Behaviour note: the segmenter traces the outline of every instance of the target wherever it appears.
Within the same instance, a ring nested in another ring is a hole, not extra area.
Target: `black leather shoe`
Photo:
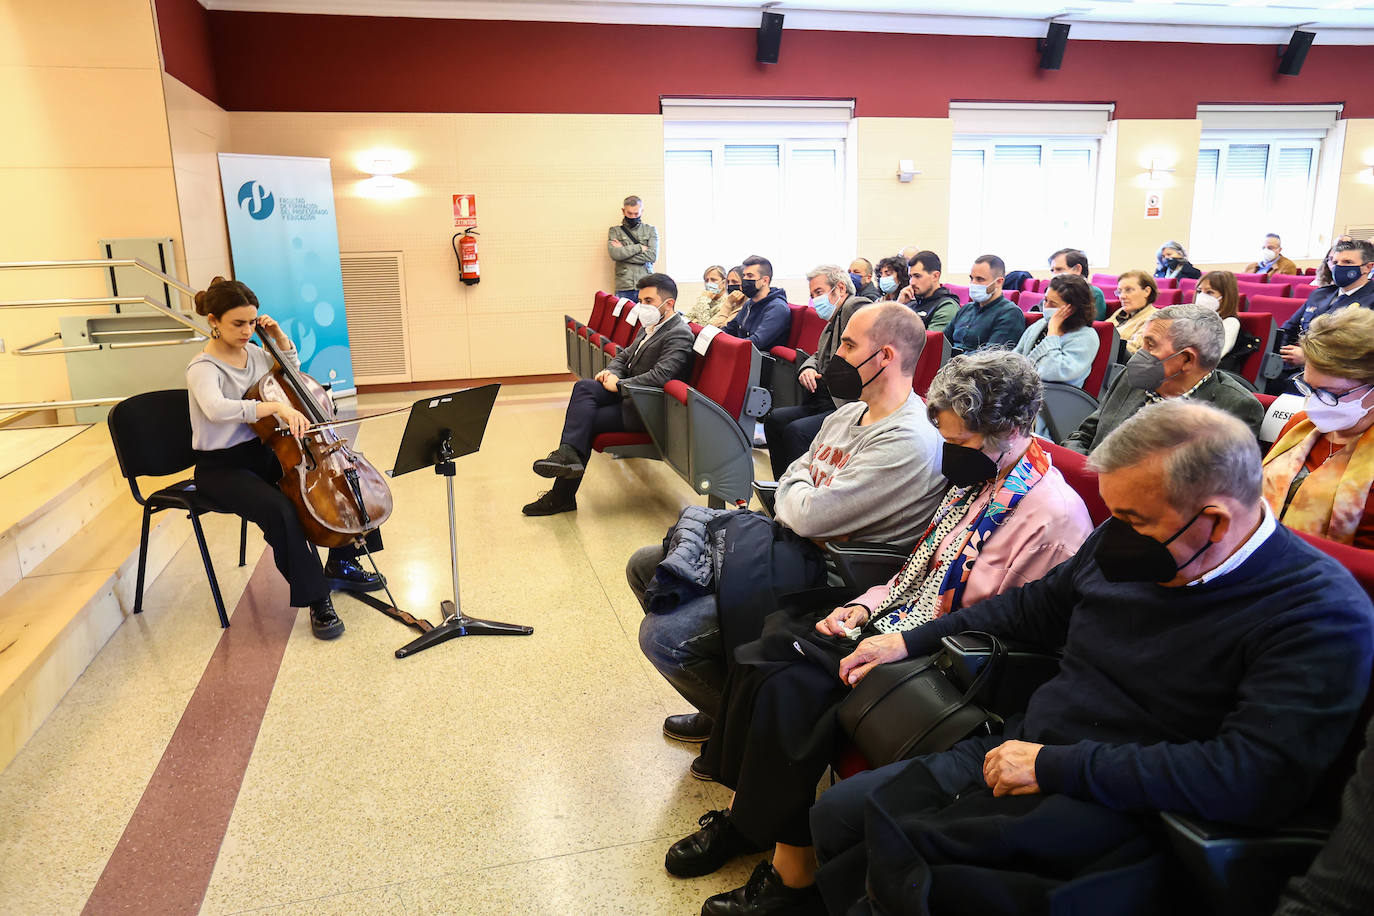
[[[711,772],[706,768],[704,760],[704,754],[699,754],[692,762],[689,768],[690,775],[695,778],[703,781],[714,782],[718,781],[716,774]]]
[[[709,811],[699,819],[700,830],[672,845],[665,856],[665,867],[669,873],[679,877],[697,877],[712,873],[738,855],[763,851],[756,847],[734,827],[728,810]]]
[[[670,716],[665,719],[663,725],[663,733],[666,737],[686,743],[698,744],[704,742],[709,738],[713,723],[711,718],[700,712]]]
[[[338,590],[358,592],[370,592],[385,588],[386,579],[378,573],[367,571],[355,561],[350,558],[329,561],[324,568],[324,573],[331,590]]]
[[[541,494],[538,499],[522,508],[523,514],[527,516],[547,516],[577,510],[576,499],[565,499],[557,495],[551,490]]]
[[[546,458],[535,461],[533,467],[534,473],[547,478],[574,478],[583,476],[585,469],[585,465],[575,449],[569,445],[560,445],[558,449],[550,453]]]
[[[701,910],[702,916],[772,916],[777,913],[792,916],[824,916],[826,911],[821,895],[814,884],[804,888],[791,888],[786,886],[770,863],[765,861],[758,864],[745,886],[708,898]]]
[[[313,633],[319,639],[327,640],[336,638],[344,632],[344,623],[336,614],[330,598],[326,596],[323,600],[310,605],[310,621]]]

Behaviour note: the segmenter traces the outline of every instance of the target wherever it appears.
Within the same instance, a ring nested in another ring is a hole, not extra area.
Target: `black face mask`
[[[1104,533],[1095,550],[1094,557],[1105,578],[1112,582],[1168,582],[1189,566],[1212,545],[1210,539],[1180,567],[1166,547],[1184,533],[1210,506],[1204,506],[1184,526],[1163,542],[1137,532],[1132,526],[1114,517],[1108,519],[1104,526]]]
[[[637,228],[641,223],[641,217],[637,217],[633,218],[625,217],[624,220],[625,225],[631,228]]]
[[[954,485],[962,487],[978,485],[996,476],[999,463],[980,450],[946,441],[943,445],[941,473]]]
[[[759,289],[756,279],[744,278],[742,282],[741,289],[745,296],[751,299],[758,295]]]
[[[831,396],[847,401],[857,400],[861,395],[862,390],[885,370],[885,365],[866,382],[862,380],[859,368],[881,353],[881,347],[857,366],[853,365],[838,355],[833,356],[829,361],[823,374],[823,379]]]
[[[736,292],[742,292],[742,284],[736,283],[728,283],[726,286],[727,292],[731,293]]]
[[[1182,260],[1178,258],[1169,258],[1164,261],[1166,267],[1171,270],[1178,268]]]

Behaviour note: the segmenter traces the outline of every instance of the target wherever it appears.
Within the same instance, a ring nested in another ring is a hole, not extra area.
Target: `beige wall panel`
[[[1374,119],[1353,119],[1347,122],[1345,147],[1338,190],[1338,197],[1334,223],[1335,235],[1344,234],[1349,227],[1374,225]]]
[[[562,331],[564,310],[541,309],[509,314],[491,313],[473,314],[468,317],[468,326],[471,337],[471,373],[473,377],[491,377],[566,372],[566,352]],[[547,328],[555,328],[555,333],[548,333]]]
[[[948,249],[949,176],[953,123],[948,119],[857,118],[857,254],[873,260],[895,253],[906,245],[920,245],[943,255]],[[912,182],[899,182],[896,173],[900,159],[911,159],[919,173]]]
[[[25,220],[0,220],[0,249],[7,259],[24,260],[95,257],[100,238],[174,236],[179,234],[173,171],[170,166],[163,168],[0,169],[0,198],[11,212],[30,214]]]
[[[4,100],[6,129],[0,132],[0,167],[136,167],[167,166],[171,163],[160,77],[154,70],[20,67],[0,66],[0,99]]]
[[[451,298],[420,300],[407,295],[407,315],[412,379],[416,381],[475,377],[482,373],[473,372],[469,355],[469,330],[468,315],[455,308]],[[493,342],[510,339],[499,335],[489,338]],[[409,278],[410,262],[406,261],[406,271]]]
[[[1166,240],[1176,239],[1188,247],[1201,125],[1198,120],[1117,120],[1113,124],[1117,136],[1109,270],[1094,264],[1093,272],[1116,273],[1129,269],[1147,269],[1153,273],[1157,248]],[[1163,208],[1159,219],[1145,219],[1146,194],[1155,187],[1163,193]],[[1175,170],[1152,183],[1148,176],[1151,159]]]
[[[152,0],[63,0],[56,2],[41,0],[0,0],[0,60],[7,65],[38,67],[106,67],[160,69],[159,56],[152,15]]]

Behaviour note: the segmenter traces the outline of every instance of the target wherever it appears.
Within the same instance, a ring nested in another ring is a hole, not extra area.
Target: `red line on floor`
[[[290,607],[288,587],[277,571],[269,553],[263,553],[232,616],[232,624],[224,632],[143,795],[84,908],[83,914],[127,913],[192,914],[199,912],[297,614]]]

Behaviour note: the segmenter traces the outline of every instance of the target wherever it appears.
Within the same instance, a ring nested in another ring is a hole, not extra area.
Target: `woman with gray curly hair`
[[[702,914],[748,912],[824,912],[814,885],[815,862],[808,817],[818,782],[832,756],[836,736],[834,711],[853,685],[877,664],[904,656],[903,632],[1038,578],[1075,553],[1093,528],[1086,508],[1031,434],[1043,395],[1040,378],[1026,357],[1000,349],[957,356],[940,370],[930,388],[926,410],[944,440],[943,469],[952,486],[904,565],[891,579],[825,613],[838,596],[832,588],[807,595],[767,618],[762,638],[738,649],[711,737],[692,772],[736,789],[729,809],[705,813],[699,830],[671,846],[664,861],[669,873],[684,877],[709,874],[737,856],[773,845],[772,862],[761,861],[745,886],[707,899]],[[836,675],[852,668],[847,685]]]

